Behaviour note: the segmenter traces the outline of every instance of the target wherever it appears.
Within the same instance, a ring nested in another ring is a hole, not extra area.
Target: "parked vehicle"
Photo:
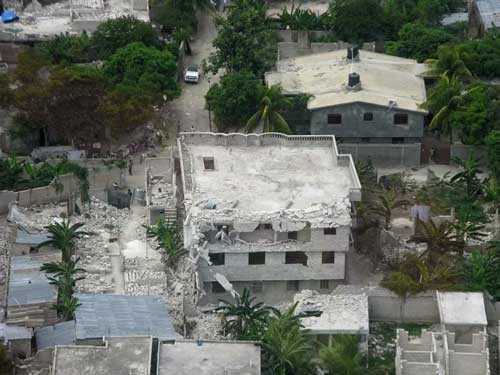
[[[198,83],[200,76],[199,68],[198,65],[191,65],[186,68],[184,75],[184,80],[185,82],[189,82]]]

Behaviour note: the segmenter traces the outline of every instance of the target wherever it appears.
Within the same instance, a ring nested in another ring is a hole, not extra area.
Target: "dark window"
[[[328,124],[341,124],[342,122],[342,115],[340,114],[328,114],[327,119]]]
[[[331,251],[327,252],[322,252],[322,264],[334,264],[335,262],[335,252]]]
[[[209,253],[209,258],[212,263],[212,265],[216,266],[225,264],[225,253]]]
[[[404,125],[408,124],[408,115],[406,114],[401,113],[397,113],[395,114],[394,115],[394,124],[397,125]]]
[[[291,240],[297,240],[298,236],[298,232],[296,231],[291,231],[293,232],[288,232],[288,239]]]
[[[203,160],[205,170],[213,170],[215,169],[214,158],[212,157],[204,157]]]
[[[297,280],[289,280],[291,281],[287,281],[287,290],[290,291],[298,291],[299,289],[299,281]]]
[[[329,280],[320,280],[320,289],[329,289]]]
[[[361,138],[361,143],[370,143],[370,138],[368,137],[365,137]]]
[[[403,144],[404,142],[404,138],[400,137],[395,137],[393,138],[392,139],[392,144]]]
[[[248,254],[248,264],[251,265],[261,265],[265,264],[265,252],[254,252]]]
[[[369,112],[363,114],[363,120],[366,121],[373,121],[373,113]]]
[[[300,251],[294,251],[292,252],[286,252],[285,259],[285,263],[288,264],[301,264],[305,266],[307,266],[307,256],[304,252]]]
[[[324,235],[336,235],[336,228],[324,228]]]
[[[250,289],[252,293],[262,293],[263,289],[263,282],[261,281],[255,281],[251,283],[250,288]]]
[[[267,230],[272,229],[272,224],[268,223],[264,224],[260,224],[259,227],[261,229],[265,229]]]
[[[225,290],[221,284],[218,283],[220,282],[215,281],[213,282],[212,283],[212,293],[217,293],[217,294],[221,293],[225,293]]]

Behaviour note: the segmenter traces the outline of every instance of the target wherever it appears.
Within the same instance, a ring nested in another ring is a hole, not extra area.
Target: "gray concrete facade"
[[[350,155],[338,155],[334,137],[292,136],[271,133],[246,135],[242,134],[184,133],[179,140],[179,147],[187,218],[184,224],[185,245],[197,266],[196,271],[201,303],[216,302],[248,287],[258,299],[270,303],[291,299],[298,290],[311,289],[328,292],[346,278],[346,255],[349,250],[351,215],[351,200],[358,200],[360,184]],[[209,168],[203,165],[209,159]]]
[[[424,131],[424,114],[419,112],[413,112],[402,109],[396,108],[391,109],[367,103],[358,103],[360,102],[331,107],[321,108],[313,110],[311,116],[311,134],[315,135],[324,134],[330,134],[334,135],[339,143],[413,143],[420,142]],[[398,125],[393,122],[396,115],[406,115],[408,120],[406,125]],[[328,124],[329,115],[341,115],[341,124]],[[364,117],[372,119],[367,121]]]

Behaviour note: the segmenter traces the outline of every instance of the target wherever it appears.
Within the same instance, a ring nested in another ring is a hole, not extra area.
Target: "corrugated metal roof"
[[[19,326],[9,326],[1,322],[0,327],[0,337],[4,338],[6,341],[10,341],[22,339],[31,339],[33,335],[33,329]]]
[[[30,256],[13,256],[11,259],[11,269],[9,281],[8,305],[22,305],[39,303],[56,302],[57,296],[57,290],[54,286],[50,285],[46,275],[39,270],[42,262]]]
[[[49,233],[29,233],[23,230],[19,229],[17,231],[16,239],[16,243],[18,244],[22,244],[37,245],[50,239]]]
[[[40,350],[53,347],[56,345],[73,345],[75,342],[75,320],[70,320],[72,321],[63,322],[53,325],[39,328],[35,330],[35,335],[36,339],[37,349]]]
[[[164,301],[159,298],[151,296],[130,296],[103,294],[77,294],[78,301],[81,305],[75,311],[76,329],[76,340],[109,336],[129,336],[150,335],[163,340],[171,340],[177,337]]]
[[[476,2],[479,13],[483,23],[485,29],[488,29],[496,27],[500,27],[500,0],[482,0]]]

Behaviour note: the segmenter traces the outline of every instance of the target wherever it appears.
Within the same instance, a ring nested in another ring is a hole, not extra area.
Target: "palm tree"
[[[76,277],[76,274],[85,272],[85,270],[77,267],[80,257],[75,260],[70,260],[67,262],[62,262],[44,263],[39,270],[54,276],[46,276],[50,280],[50,284],[58,286],[58,291],[60,295],[72,295],[74,292],[74,287],[77,281],[83,280],[85,276]]]
[[[362,363],[363,357],[359,349],[359,337],[354,335],[337,335],[332,346],[323,346],[319,352],[319,356],[322,369],[327,371],[328,374],[357,375],[365,374],[367,370]]]
[[[75,240],[81,238],[86,235],[91,235],[91,232],[80,231],[80,228],[84,226],[84,223],[79,223],[71,224],[70,220],[65,220],[61,223],[57,222],[46,227],[49,233],[49,240],[43,242],[38,245],[37,248],[45,246],[52,246],[62,251],[62,262],[69,262],[73,253],[75,242]]]
[[[76,297],[72,295],[62,295],[58,303],[53,307],[62,318],[66,321],[72,320],[77,307],[80,306]]]
[[[299,316],[295,314],[296,304],[295,304],[283,313],[275,312],[275,316],[270,319],[265,333],[262,339],[262,343],[264,360],[264,366],[268,373],[275,375],[298,374],[310,374],[314,373],[314,367],[311,361],[313,354],[313,346],[312,341],[306,330],[302,328]]]
[[[261,100],[259,110],[248,120],[245,128],[246,132],[252,132],[258,125],[263,124],[263,132],[280,132],[286,134],[292,134],[291,129],[286,121],[278,111],[290,103],[290,101],[283,96],[281,92],[281,87],[278,85],[274,85],[268,88],[267,88]]]
[[[384,195],[379,195],[377,201],[371,203],[369,210],[373,213],[384,218],[385,224],[385,229],[390,229],[392,213],[394,209],[408,205],[410,202],[407,200],[396,200],[396,194],[394,191],[390,191]]]
[[[424,62],[430,65],[431,69],[425,73],[426,75],[431,76],[445,75],[452,78],[454,76],[462,80],[468,80],[474,77],[473,75],[464,62],[464,58],[467,59],[467,55],[456,46],[445,45],[438,48],[438,59],[429,59]]]
[[[221,312],[224,317],[224,330],[236,339],[240,340],[259,339],[270,314],[273,309],[260,302],[255,304],[256,297],[250,297],[249,289],[245,288],[240,296],[236,297],[235,303],[220,300],[224,305],[217,308],[216,311]]]
[[[453,162],[463,169],[451,177],[450,182],[452,184],[456,183],[460,183],[464,184],[465,188],[466,196],[469,197],[477,196],[481,191],[482,186],[481,182],[478,177],[478,174],[482,173],[479,162],[478,160],[474,158],[472,151],[469,155],[468,159],[464,160],[458,158],[454,158]]]
[[[175,222],[167,222],[162,218],[153,226],[143,226],[147,229],[146,233],[148,237],[153,237],[158,241],[158,245],[157,249],[161,249],[164,250],[165,262],[169,265],[174,265],[181,256],[185,255],[187,251],[184,247],[183,238]]]
[[[464,247],[464,244],[456,234],[454,226],[450,222],[446,221],[437,224],[431,219],[427,223],[420,221],[423,229],[423,234],[418,236],[413,236],[413,241],[420,243],[427,243],[427,250],[421,254],[421,258],[427,258],[429,264],[433,265],[436,264],[440,257],[450,252],[455,251],[461,253]]]

